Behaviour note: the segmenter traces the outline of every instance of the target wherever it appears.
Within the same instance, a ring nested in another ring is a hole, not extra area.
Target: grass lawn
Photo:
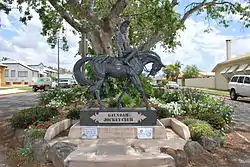
[[[200,90],[207,94],[214,95],[225,96],[229,96],[229,92],[227,91],[216,90],[203,88],[199,88]]]
[[[22,87],[17,87],[18,89],[23,90],[32,90],[32,87],[26,86]]]
[[[5,90],[10,89],[12,88],[3,87],[1,88],[0,86],[0,90]]]
[[[32,90],[32,87],[26,86],[16,86],[12,87],[3,87],[1,88],[0,86],[0,90],[14,89],[25,90]]]

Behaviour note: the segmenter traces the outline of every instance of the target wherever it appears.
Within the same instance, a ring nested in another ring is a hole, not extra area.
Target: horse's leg
[[[122,107],[121,103],[121,99],[125,92],[128,88],[131,82],[131,80],[129,77],[126,81],[125,86],[124,86],[122,91],[119,97],[118,98],[117,102],[118,104],[118,109],[121,109]]]
[[[99,106],[100,106],[100,110],[104,110],[104,106],[101,101],[100,94],[100,90],[104,80],[104,78],[100,78],[96,83],[96,87],[95,92],[98,102]]]
[[[151,108],[149,104],[149,102],[147,98],[143,89],[142,88],[140,81],[138,77],[134,75],[134,76],[131,77],[132,81],[136,87],[136,88],[141,94],[143,98],[143,100],[146,105],[147,110],[150,110]]]
[[[92,107],[94,103],[94,89],[95,85],[91,85],[91,87],[90,85],[88,89],[89,99],[90,97],[89,101],[88,108],[92,108]]]

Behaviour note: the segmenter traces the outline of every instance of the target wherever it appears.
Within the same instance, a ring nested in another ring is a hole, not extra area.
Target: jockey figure
[[[129,63],[130,59],[137,53],[137,49],[131,48],[128,43],[128,40],[127,31],[130,21],[128,20],[124,20],[117,30],[115,34],[116,42],[117,46],[118,56],[122,62],[126,65],[127,65],[133,69],[133,68]]]

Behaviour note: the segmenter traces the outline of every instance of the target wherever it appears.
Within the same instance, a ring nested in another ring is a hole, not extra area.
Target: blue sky
[[[232,56],[243,54],[250,51],[250,46],[245,45],[250,42],[250,30],[243,27],[239,21],[237,16],[232,16],[234,21],[229,28],[225,28],[219,25],[214,21],[210,21],[210,27],[214,30],[209,33],[204,33],[204,31],[208,26],[208,21],[204,21],[204,16],[196,16],[194,15],[188,19],[185,24],[187,28],[184,32],[180,32],[180,40],[183,46],[176,48],[175,53],[167,53],[158,45],[155,51],[161,56],[164,63],[166,64],[173,63],[178,60],[182,62],[184,67],[189,64],[196,64],[201,70],[210,71],[218,63],[226,59],[225,39],[232,39]],[[41,28],[41,24],[37,16],[26,26],[19,23],[19,13],[15,12],[8,16],[1,12],[0,14],[1,22],[5,27],[0,27],[0,57],[9,57],[17,59],[29,64],[38,64],[42,62],[47,65],[52,66],[56,66],[57,62],[57,51],[50,48],[47,44],[45,38],[40,35]],[[71,26],[68,26],[68,31],[67,35],[69,38],[71,46],[69,52],[60,52],[60,64],[67,69],[71,69],[75,61],[80,57],[74,57],[77,50],[78,38],[73,35],[69,30]],[[186,0],[181,0],[181,6],[194,1]],[[183,12],[184,8],[177,8],[178,11]]]

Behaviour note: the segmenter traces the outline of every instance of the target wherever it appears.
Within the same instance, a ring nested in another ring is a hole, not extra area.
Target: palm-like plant
[[[163,69],[164,75],[165,73],[165,77],[167,80],[176,81],[177,81],[178,77],[180,73],[180,69],[182,65],[180,62],[181,61],[176,61],[176,62],[175,64],[171,64],[167,66]]]

